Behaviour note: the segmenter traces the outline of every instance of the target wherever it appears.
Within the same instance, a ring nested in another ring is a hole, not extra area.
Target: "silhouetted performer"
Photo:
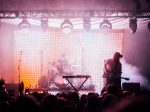
[[[61,58],[56,61],[59,63],[57,67],[58,71],[61,73],[65,72],[64,71],[64,67],[65,69],[68,65],[68,60],[66,58],[66,54],[64,53],[62,53],[60,57]]]
[[[121,78],[122,68],[122,64],[120,63],[120,59],[122,56],[119,52],[115,52],[113,58],[111,59],[106,60],[105,64],[104,65],[104,71],[103,75],[105,86],[107,86],[109,84],[115,84],[121,91]]]

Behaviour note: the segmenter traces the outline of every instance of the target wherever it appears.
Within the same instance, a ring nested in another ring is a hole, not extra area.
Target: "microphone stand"
[[[40,51],[40,59],[41,63],[40,68],[41,78],[43,75],[43,55],[44,49]]]
[[[77,40],[77,44],[78,42],[81,49],[81,70],[82,74],[81,72],[82,76],[84,73],[84,54],[85,50],[82,43],[81,42],[79,38]]]
[[[81,52],[82,52],[81,56],[82,54],[81,59],[82,71],[82,76],[84,73],[84,51],[85,51],[83,47]]]
[[[20,83],[20,78],[21,72],[21,68],[22,56],[22,50],[20,53],[20,57],[18,65],[19,78],[19,85]]]

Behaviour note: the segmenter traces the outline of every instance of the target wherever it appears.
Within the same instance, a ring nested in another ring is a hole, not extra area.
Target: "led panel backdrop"
[[[85,83],[84,87],[85,86],[91,85],[89,84],[95,85],[95,92],[101,93],[100,92],[100,91],[103,86],[103,81],[102,77],[104,62],[107,59],[113,56],[113,53],[117,51],[122,53],[122,51],[124,32],[121,30],[113,30],[108,32],[104,31],[93,31],[87,32],[79,31],[75,31],[70,34],[66,35],[61,32],[62,31],[42,32],[38,32],[22,33],[18,31],[15,32],[15,57],[14,55],[16,70],[16,74],[20,74],[20,80],[24,82],[26,87],[30,87],[33,88],[38,86],[38,82],[42,76],[46,76],[46,77],[51,74],[47,73],[51,66],[51,64],[60,58],[62,54],[65,54],[65,58],[67,59],[70,66],[70,68],[68,68],[68,71],[71,71],[72,75],[89,75],[92,77]],[[74,84],[78,84],[79,82],[75,79],[73,79]],[[64,80],[61,78],[59,78],[55,81]],[[19,70],[18,68],[18,64],[20,68]],[[58,75],[60,74],[55,74]]]

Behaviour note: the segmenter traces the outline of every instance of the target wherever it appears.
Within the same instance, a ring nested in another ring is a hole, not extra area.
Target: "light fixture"
[[[61,29],[64,34],[68,34],[71,33],[71,32],[73,28],[73,24],[68,20],[70,19],[66,18],[65,19],[61,24]]]
[[[90,24],[91,20],[90,17],[87,17],[83,18],[83,29],[88,32],[89,31],[91,30],[91,22]]]
[[[44,31],[48,30],[48,18],[41,18],[41,27],[43,31]]]
[[[104,18],[103,22],[101,22],[99,27],[100,27],[101,30],[111,30],[112,29],[112,25],[108,20],[107,18]]]
[[[19,23],[18,28],[19,30],[25,32],[29,31],[29,30],[31,27],[30,23],[29,23],[25,17],[24,17],[21,23]]]
[[[134,16],[133,18],[130,18],[129,25],[129,27],[132,33],[134,34],[136,32],[137,28],[137,20]]]

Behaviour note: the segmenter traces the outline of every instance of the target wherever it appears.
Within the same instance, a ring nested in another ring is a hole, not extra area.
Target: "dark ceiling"
[[[18,10],[16,9],[25,10],[34,10],[51,9],[66,9],[83,10],[93,9],[104,10],[126,10],[131,9],[129,10],[139,9],[150,10],[150,0],[0,0],[0,9],[3,10]]]

